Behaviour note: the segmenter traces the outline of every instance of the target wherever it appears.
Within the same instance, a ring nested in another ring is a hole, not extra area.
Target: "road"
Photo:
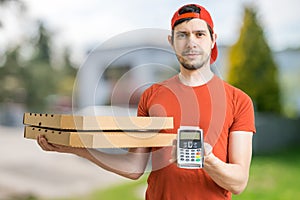
[[[84,159],[73,155],[42,151],[37,144],[36,141],[23,138],[23,128],[13,128],[0,126],[0,199],[7,199],[11,197],[16,197],[20,196],[31,195],[42,198],[53,198],[83,195],[95,189],[104,188],[130,180],[126,179],[102,169]]]

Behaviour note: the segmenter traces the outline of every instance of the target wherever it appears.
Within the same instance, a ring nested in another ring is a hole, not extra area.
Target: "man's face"
[[[181,66],[189,70],[195,70],[210,64],[210,58],[211,50],[215,42],[215,35],[213,35],[213,41],[211,38],[207,25],[205,21],[200,19],[193,19],[182,23],[176,26],[174,30],[174,36],[173,43],[170,41],[177,56],[179,62],[180,62]],[[168,40],[171,40],[170,36]]]

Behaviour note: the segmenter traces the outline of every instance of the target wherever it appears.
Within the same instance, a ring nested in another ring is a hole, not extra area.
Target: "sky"
[[[267,40],[273,50],[281,50],[290,47],[300,47],[300,15],[299,13],[300,1],[296,0],[262,0],[258,1],[250,0],[228,0],[224,1],[214,0],[193,1],[155,0],[148,1],[136,0],[129,0],[125,1],[119,0],[60,0],[23,0],[27,8],[26,14],[21,16],[14,13],[14,8],[8,9],[7,13],[0,11],[0,17],[4,19],[4,28],[0,29],[0,44],[9,45],[21,41],[29,35],[34,33],[28,21],[33,21],[38,19],[43,21],[48,29],[54,34],[55,43],[59,49],[60,46],[69,46],[75,55],[81,56],[87,49],[97,45],[115,36],[125,32],[143,28],[156,28],[170,30],[170,20],[174,12],[183,5],[189,3],[197,3],[202,5],[210,11],[215,24],[215,31],[218,35],[218,43],[226,45],[231,45],[237,40],[243,17],[243,6],[247,3],[255,3],[259,20],[264,29]]]

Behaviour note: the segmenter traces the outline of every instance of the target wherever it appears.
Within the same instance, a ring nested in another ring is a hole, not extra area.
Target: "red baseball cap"
[[[179,8],[174,14],[171,21],[171,27],[173,31],[174,29],[174,25],[178,20],[186,18],[198,18],[204,20],[211,28],[214,34],[214,24],[212,19],[208,11],[203,7],[199,5],[195,4],[188,4]],[[188,6],[191,5],[198,7],[200,9],[200,13],[193,12],[189,12],[181,14],[179,14],[179,11],[184,7]],[[217,44],[215,44],[212,50],[211,54],[211,58],[210,62],[211,64],[215,62],[217,58],[218,54]]]

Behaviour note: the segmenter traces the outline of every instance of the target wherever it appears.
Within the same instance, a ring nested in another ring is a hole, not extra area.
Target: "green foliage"
[[[47,63],[40,62],[36,62],[26,67],[26,69],[24,75],[26,78],[26,82],[25,82],[27,94],[26,104],[29,109],[34,112],[43,111],[47,108],[47,103],[46,98],[50,95],[54,93],[56,89],[55,80],[56,79],[55,72]]]
[[[47,107],[47,103],[46,98],[51,94],[55,93],[56,87],[55,82],[56,84],[56,72],[51,66],[50,44],[51,40],[50,35],[42,23],[38,23],[38,34],[36,39],[35,50],[33,58],[26,64],[24,76],[26,80],[25,83],[27,94],[26,105],[30,110],[35,112],[40,111],[44,111]]]
[[[50,32],[46,29],[43,23],[39,21],[38,24],[38,34],[36,38],[35,37],[36,43],[36,50],[35,55],[33,59],[35,61],[40,61],[45,62],[50,64],[51,60],[51,50],[50,46],[51,42],[51,36]]]
[[[257,20],[255,11],[250,7],[245,7],[244,22],[240,32],[240,36],[236,44],[234,44],[230,50],[229,59],[229,65],[230,67],[228,77],[228,81],[233,85],[245,91],[253,100],[257,111],[281,113],[280,95],[278,83],[278,74],[277,67],[273,59],[271,51],[265,39],[263,30]]]
[[[1,67],[0,68],[0,102],[10,102],[13,100],[18,101],[16,102],[22,101],[23,95],[25,78],[21,75],[24,73],[24,69],[18,62],[18,58],[19,48],[16,48],[7,53],[3,56],[7,59],[6,60],[5,64]]]
[[[64,96],[71,96],[73,91],[73,87],[74,85],[77,72],[77,68],[74,67],[70,60],[70,58],[71,54],[69,49],[67,48],[66,48],[62,56],[63,58],[63,66],[59,71],[59,78],[58,83],[57,83],[59,87],[57,89],[57,94]]]
[[[19,47],[7,52],[3,55],[4,61],[2,66],[0,66],[0,102],[5,102],[24,103],[27,110],[31,112],[43,112],[48,110],[61,98],[68,101],[71,101],[73,86],[77,71],[70,61],[70,53],[66,49],[63,53],[63,62],[62,66],[56,66],[55,69],[52,65],[51,33],[46,29],[43,23],[38,23],[38,33],[32,44],[34,51],[31,58],[26,61],[19,59],[20,55],[20,49]],[[55,97],[55,99],[51,98],[49,97]]]

